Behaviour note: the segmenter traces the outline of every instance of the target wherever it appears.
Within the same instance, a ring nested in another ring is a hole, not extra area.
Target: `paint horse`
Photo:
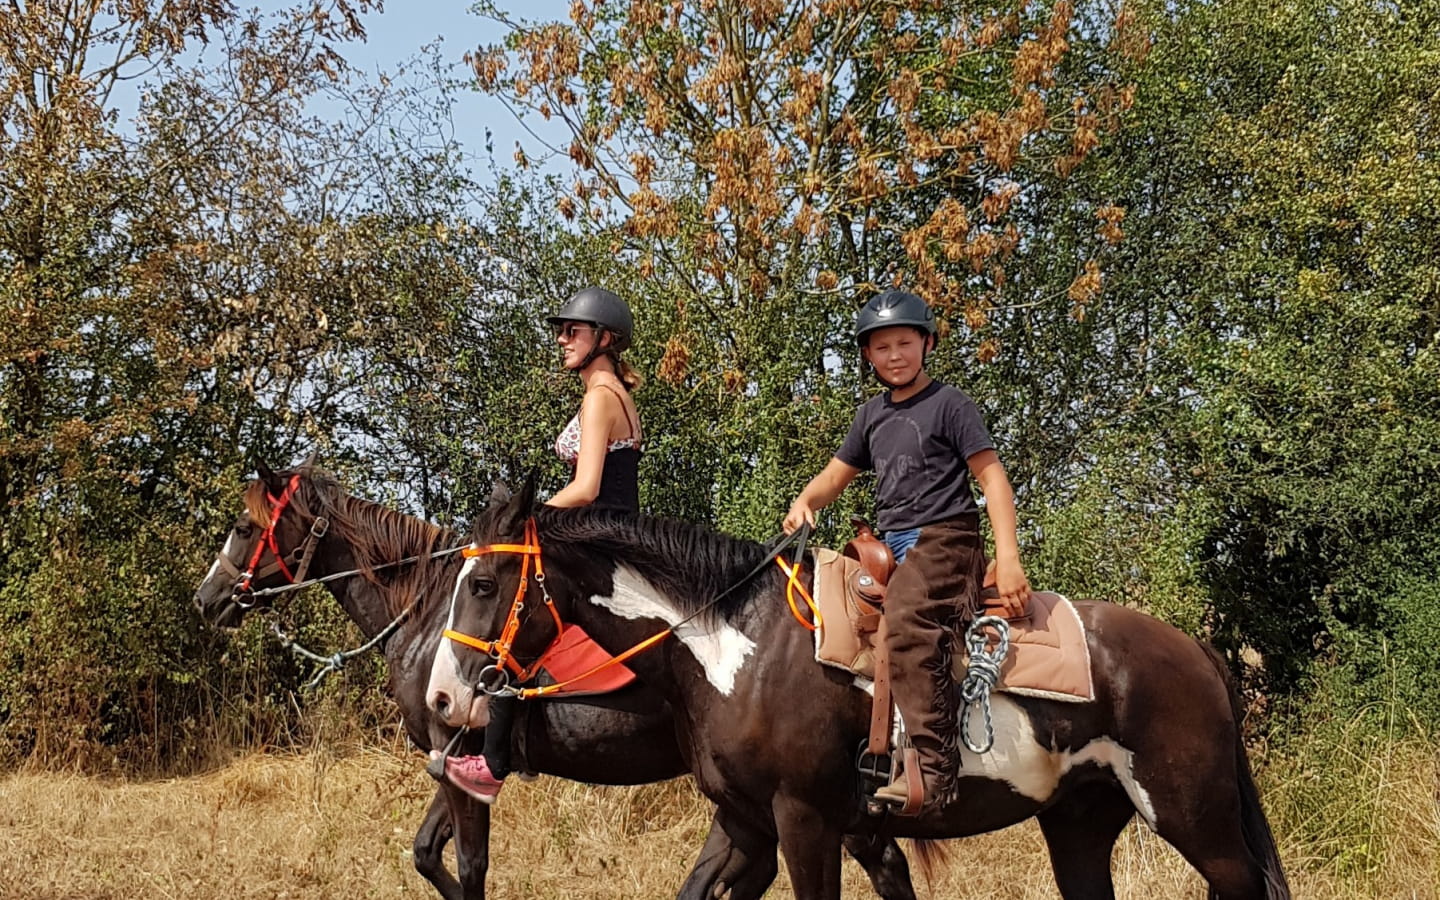
[[[644,681],[666,694],[681,729],[681,743],[700,789],[735,819],[777,838],[798,900],[839,900],[841,834],[867,831],[927,840],[978,834],[1036,817],[1045,837],[1060,894],[1068,900],[1114,897],[1109,857],[1124,826],[1137,814],[1191,864],[1208,883],[1210,897],[1237,900],[1289,898],[1288,886],[1251,775],[1240,732],[1238,701],[1217,653],[1165,623],[1124,607],[1102,603],[1077,603],[1092,660],[1095,700],[1080,705],[1002,693],[993,695],[995,746],[982,756],[963,750],[958,800],[917,818],[866,817],[854,760],[868,730],[870,699],[853,675],[815,663],[812,633],[796,623],[785,598],[785,578],[773,563],[747,582],[766,549],[691,524],[588,510],[536,508],[530,488],[476,519],[469,557],[457,581],[447,636],[434,661],[427,701],[449,725],[484,724],[489,699],[469,686],[501,687],[496,665],[541,654],[559,622],[580,626],[609,653],[619,655],[649,642],[625,662]],[[743,583],[717,601],[721,589]]]
[[[400,622],[380,646],[387,663],[391,690],[401,711],[408,736],[422,751],[445,747],[455,730],[438,722],[425,707],[423,691],[439,639],[439,622],[461,566],[458,555],[429,560],[431,553],[458,543],[455,534],[345,493],[333,478],[307,466],[277,474],[264,467],[245,492],[245,509],[194,597],[206,620],[219,627],[235,627],[258,603],[253,593],[311,576],[317,578],[358,569],[361,574],[325,584],[368,640]],[[592,783],[641,785],[689,773],[677,744],[675,726],[665,701],[648,687],[633,685],[613,694],[577,702],[546,703],[516,721],[515,732],[524,749],[516,755],[531,770]],[[490,808],[449,779],[439,787],[414,840],[415,867],[448,900],[483,898],[489,859]],[[777,875],[774,838],[717,813],[701,855],[678,897],[697,900],[728,893],[732,898],[760,898]],[[867,836],[847,840],[847,847],[866,869],[879,895],[888,900],[914,900],[907,864],[895,841]],[[459,879],[446,871],[441,851],[453,838]],[[461,747],[479,753],[483,735],[471,732]],[[403,567],[386,565],[413,557],[419,560]]]

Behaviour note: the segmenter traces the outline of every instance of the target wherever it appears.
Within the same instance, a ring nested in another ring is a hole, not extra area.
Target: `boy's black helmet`
[[[617,352],[623,351],[630,346],[634,328],[632,314],[627,304],[617,294],[592,285],[577,292],[555,313],[545,320],[551,324],[567,321],[589,322],[606,329],[614,335],[611,348]]]
[[[897,290],[890,290],[877,295],[867,302],[857,315],[855,330],[855,338],[858,345],[863,347],[870,332],[894,326],[912,326],[938,338],[938,332],[934,312],[924,300],[915,294]]]

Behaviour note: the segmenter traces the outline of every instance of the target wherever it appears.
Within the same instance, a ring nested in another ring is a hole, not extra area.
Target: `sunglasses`
[[[582,333],[592,333],[597,330],[595,326],[587,323],[567,321],[553,323],[553,330],[556,338],[562,338],[566,340],[572,340]]]

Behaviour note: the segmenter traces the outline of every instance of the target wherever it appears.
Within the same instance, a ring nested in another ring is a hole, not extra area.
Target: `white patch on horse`
[[[455,620],[460,590],[478,563],[478,559],[473,557],[464,562],[456,579],[452,594],[449,613],[447,618],[446,629],[455,630]],[[457,680],[464,681],[460,676],[461,669],[459,658],[455,651],[455,642],[447,638],[443,638],[442,643],[450,661]]]
[[[1092,740],[1076,751],[1054,751],[1041,746],[1037,740],[1029,718],[1018,705],[1001,694],[991,694],[994,745],[988,753],[976,754],[961,744],[961,776],[978,775],[1009,784],[1014,791],[1037,802],[1045,802],[1051,798],[1065,774],[1087,762],[1110,768],[1140,814],[1153,831],[1155,824],[1155,810],[1148,793],[1133,775],[1133,752],[1108,737]],[[977,709],[970,723],[977,739],[982,723]]]
[[[435,649],[426,691],[427,706],[433,710],[437,708],[441,694],[447,695],[449,705],[444,720],[453,727],[465,724],[482,728],[485,723],[476,718],[477,699],[473,689],[463,676],[453,640],[442,636]],[[479,561],[473,558],[466,561],[456,579],[445,628],[454,629],[459,590]]]
[[[984,754],[975,754],[961,743],[961,776],[977,775],[1008,783],[1014,791],[1037,802],[1047,801],[1057,787],[1061,773],[1057,756],[1044,748],[1038,742],[1029,718],[1017,704],[1000,693],[992,693],[991,708],[994,742],[992,748]],[[984,719],[976,709],[972,714],[970,723],[973,739],[979,740]]]
[[[234,556],[232,556],[232,546],[237,540],[236,536],[232,531],[227,537],[226,541],[222,549],[221,554],[233,564]],[[208,583],[213,578],[217,575],[220,570],[220,559],[218,556],[210,568],[202,584]]]
[[[733,692],[736,675],[756,644],[735,626],[724,623],[713,626],[694,619],[676,628],[675,635],[691,652],[704,671],[707,679],[722,695],[728,696]],[[669,599],[630,567],[620,565],[613,575],[613,591],[610,596],[592,595],[590,602],[626,619],[657,619],[674,628],[683,617]]]
[[[1121,784],[1130,800],[1152,831],[1156,829],[1156,816],[1154,807],[1148,793],[1135,777],[1133,766],[1133,752],[1110,738],[1100,738],[1090,742],[1076,752],[1062,754],[1065,772],[1088,761],[1109,767]]]

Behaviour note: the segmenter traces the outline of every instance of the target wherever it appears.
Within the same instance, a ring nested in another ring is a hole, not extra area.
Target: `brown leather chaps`
[[[959,748],[958,701],[951,672],[955,628],[969,621],[977,607],[986,561],[978,514],[967,514],[922,527],[918,540],[890,579],[884,609],[887,627],[893,695],[910,738],[919,755],[924,780],[926,805],[941,805],[953,799],[960,762]]]

